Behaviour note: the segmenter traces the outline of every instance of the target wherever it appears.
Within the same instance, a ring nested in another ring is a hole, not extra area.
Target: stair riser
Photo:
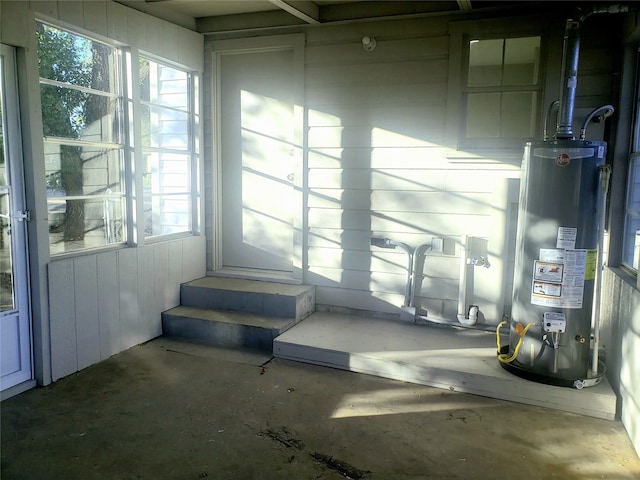
[[[182,317],[163,313],[162,318],[163,331],[164,335],[196,339],[200,342],[215,346],[252,348],[267,351],[272,351],[274,338],[278,335],[278,331],[252,326],[214,322],[193,318]]]
[[[275,317],[287,317],[294,318],[298,321],[310,315],[315,310],[315,295],[313,290],[296,296],[265,294],[261,293],[218,290],[187,285],[181,285],[181,305],[218,310],[229,310]]]

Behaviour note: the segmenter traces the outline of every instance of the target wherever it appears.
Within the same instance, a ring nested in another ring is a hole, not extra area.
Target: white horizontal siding
[[[402,236],[405,232],[430,234],[436,236],[454,236],[468,233],[473,236],[482,237],[488,237],[490,232],[489,216],[471,213],[461,214],[450,214],[446,213],[438,214],[414,212],[378,212],[367,210],[341,210],[311,209],[309,213],[309,225],[327,228],[365,230]]]
[[[417,211],[427,213],[445,213],[462,214],[472,211],[477,214],[490,215],[492,195],[486,192],[460,193],[456,192],[420,190],[416,192],[404,190],[362,190],[337,188],[333,189],[325,189],[317,188],[309,197],[309,208],[337,209],[349,207],[349,209],[396,212],[408,212]]]
[[[305,73],[309,86],[318,85],[330,86],[355,85],[361,86],[386,84],[388,85],[437,84],[447,80],[448,62],[447,57],[438,59],[425,59],[409,61],[392,61],[377,63],[362,63],[346,62],[342,64],[329,64],[313,66],[307,66]],[[363,53],[360,48],[358,54]]]
[[[389,293],[378,291],[370,291],[330,287],[320,285],[316,287],[316,302],[324,309],[326,305],[330,308],[340,307],[350,310],[359,310],[366,311],[368,316],[375,313],[388,314],[398,314],[397,306],[402,304],[404,298],[403,294]]]
[[[379,128],[410,129],[427,132],[441,127],[446,105],[443,101],[435,102],[409,102],[405,104],[346,105],[337,105],[330,108],[324,107],[322,111],[313,108],[309,110],[308,119],[309,127],[316,128],[326,127],[365,126],[375,125]]]
[[[457,306],[460,245],[461,234],[490,239],[491,255],[504,256],[507,232],[505,178],[519,176],[520,153],[500,154],[467,153],[449,154],[456,147],[445,143],[449,63],[448,20],[443,18],[372,23],[365,34],[377,38],[377,48],[371,53],[362,49],[360,32],[347,33],[342,27],[309,31],[307,38],[305,80],[308,159],[307,185],[308,229],[307,281],[320,287],[317,301],[351,308],[396,312],[404,300],[407,256],[400,250],[386,250],[370,245],[371,236],[385,237],[414,246],[431,244],[432,237],[444,237],[453,248],[443,254],[426,251],[418,259],[420,274],[417,279],[417,302],[439,315],[455,314]],[[474,276],[490,285],[481,288],[488,316],[497,317],[502,310],[507,285],[502,279],[506,263],[497,259],[492,273],[474,271]],[[398,303],[384,307],[382,298],[393,299]],[[331,288],[349,290],[349,298]]]
[[[311,84],[305,86],[307,97],[306,105],[310,108],[324,109],[330,111],[330,107],[334,105],[342,106],[347,105],[353,105],[358,106],[364,104],[392,105],[405,104],[438,104],[444,100],[442,92],[447,90],[447,82],[443,80],[439,82],[429,82],[429,88],[425,88],[425,84],[419,83],[381,84],[374,82],[361,85],[358,83],[340,86],[337,90],[334,85]]]
[[[449,52],[449,35],[431,36],[425,36],[421,31],[421,36],[409,38],[386,38],[380,42],[375,51],[375,56],[361,57],[362,47],[360,38],[354,38],[353,34],[349,35],[348,42],[313,44],[312,37],[308,41],[308,46],[305,56],[305,62],[308,67],[319,65],[323,66],[329,63],[336,64],[347,64],[352,63],[355,57],[373,61],[377,63],[389,62],[394,63],[405,60],[414,61],[421,59],[446,59]],[[395,31],[393,36],[397,36],[401,32]]]

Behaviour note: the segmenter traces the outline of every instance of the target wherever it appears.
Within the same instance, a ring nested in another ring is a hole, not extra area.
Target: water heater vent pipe
[[[563,60],[561,78],[563,82],[561,86],[560,95],[559,117],[555,137],[558,139],[575,139],[572,128],[577,80],[580,40],[580,22],[572,19],[566,21],[563,51]]]
[[[580,43],[580,26],[589,16],[597,14],[608,14],[625,13],[631,10],[629,5],[609,4],[595,6],[585,12],[579,9],[575,12],[574,17],[566,20],[563,49],[563,60],[562,64],[559,115],[555,137],[557,139],[575,139],[572,128],[577,82],[578,66]]]

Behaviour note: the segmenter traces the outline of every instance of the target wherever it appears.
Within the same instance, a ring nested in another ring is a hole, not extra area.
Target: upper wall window
[[[540,46],[541,40],[539,36],[512,38],[471,39],[466,42],[468,65],[466,81],[463,85],[463,105],[464,111],[462,129],[464,146],[489,146],[497,140],[514,139],[520,141],[532,138],[535,133],[541,87],[540,60]]]
[[[185,71],[141,56],[140,61],[140,93],[142,105],[140,119],[142,135],[142,151],[145,161],[144,188],[145,237],[149,237],[190,231],[192,229],[194,177],[197,149],[197,115],[193,92],[197,87],[194,77]]]
[[[110,45],[42,23],[37,23],[37,32],[48,210],[51,254],[126,242],[126,231],[123,227],[126,209],[123,170],[124,153],[122,84],[118,50]]]

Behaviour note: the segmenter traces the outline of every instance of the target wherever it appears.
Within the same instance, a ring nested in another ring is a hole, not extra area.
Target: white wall
[[[305,38],[305,154],[306,178],[304,282],[316,285],[317,302],[329,306],[396,314],[404,299],[407,257],[401,250],[386,250],[369,245],[371,237],[385,237],[414,246],[431,243],[433,237],[445,237],[446,253],[425,252],[419,259],[417,303],[432,315],[456,322],[462,234],[486,239],[491,268],[473,268],[468,302],[479,305],[486,323],[496,325],[510,309],[516,219],[522,146],[464,149],[457,142],[461,73],[463,62],[461,55],[464,27],[484,31],[497,28],[528,32],[536,22],[544,36],[549,34],[551,47],[542,70],[548,70],[550,90],[557,90],[563,21],[543,19],[513,19],[485,24],[481,22],[459,22],[460,17],[433,17],[302,28]],[[607,50],[595,41],[587,39],[584,58],[598,66],[587,70],[578,87],[577,116],[611,93],[609,73],[613,64],[600,53]],[[361,39],[365,35],[377,38],[377,49],[368,53],[362,47]],[[207,233],[212,235],[215,216],[210,207],[207,212]],[[207,189],[213,185],[213,172],[207,169]],[[205,119],[205,130],[214,129],[211,117]],[[212,250],[208,249],[208,268],[214,265]],[[208,158],[214,144],[207,140],[205,153]],[[592,140],[602,132],[592,128]],[[215,46],[217,40],[208,38],[206,44]],[[542,100],[542,109],[552,100]]]
[[[505,273],[510,257],[507,240],[515,235],[507,221],[516,200],[521,150],[503,151],[486,158],[485,153],[461,152],[444,141],[449,83],[449,18],[421,19],[305,29],[305,160],[306,186],[305,223],[304,282],[316,285],[318,304],[394,314],[404,301],[406,256],[401,250],[384,250],[370,245],[371,236],[386,237],[412,245],[430,244],[433,237],[446,237],[447,254],[426,252],[418,264],[426,275],[419,279],[418,300],[433,315],[455,318],[458,294],[460,240],[461,234],[488,238],[492,269],[475,269],[475,297],[468,299],[480,304],[489,322],[500,321],[509,280]],[[372,52],[363,51],[361,39],[364,34],[378,38],[377,48]],[[212,235],[215,218],[207,203],[207,234]],[[213,184],[213,173],[206,164],[208,190]],[[214,144],[205,139],[205,157],[209,157]],[[215,262],[211,248],[206,259],[210,270]],[[205,109],[205,131],[214,126]],[[205,97],[205,105],[210,105],[211,97]]]
[[[205,241],[203,236],[186,237],[164,242],[144,245],[142,238],[138,246],[93,253],[80,253],[64,258],[50,258],[40,107],[38,69],[35,39],[35,18],[46,20],[82,33],[155,55],[201,74],[203,67],[203,39],[201,35],[110,1],[4,1],[0,1],[0,42],[17,47],[27,199],[33,220],[29,224],[35,371],[36,378],[40,384],[47,384],[124,350],[161,334],[161,311],[179,304],[179,283],[203,276],[205,272]]]

